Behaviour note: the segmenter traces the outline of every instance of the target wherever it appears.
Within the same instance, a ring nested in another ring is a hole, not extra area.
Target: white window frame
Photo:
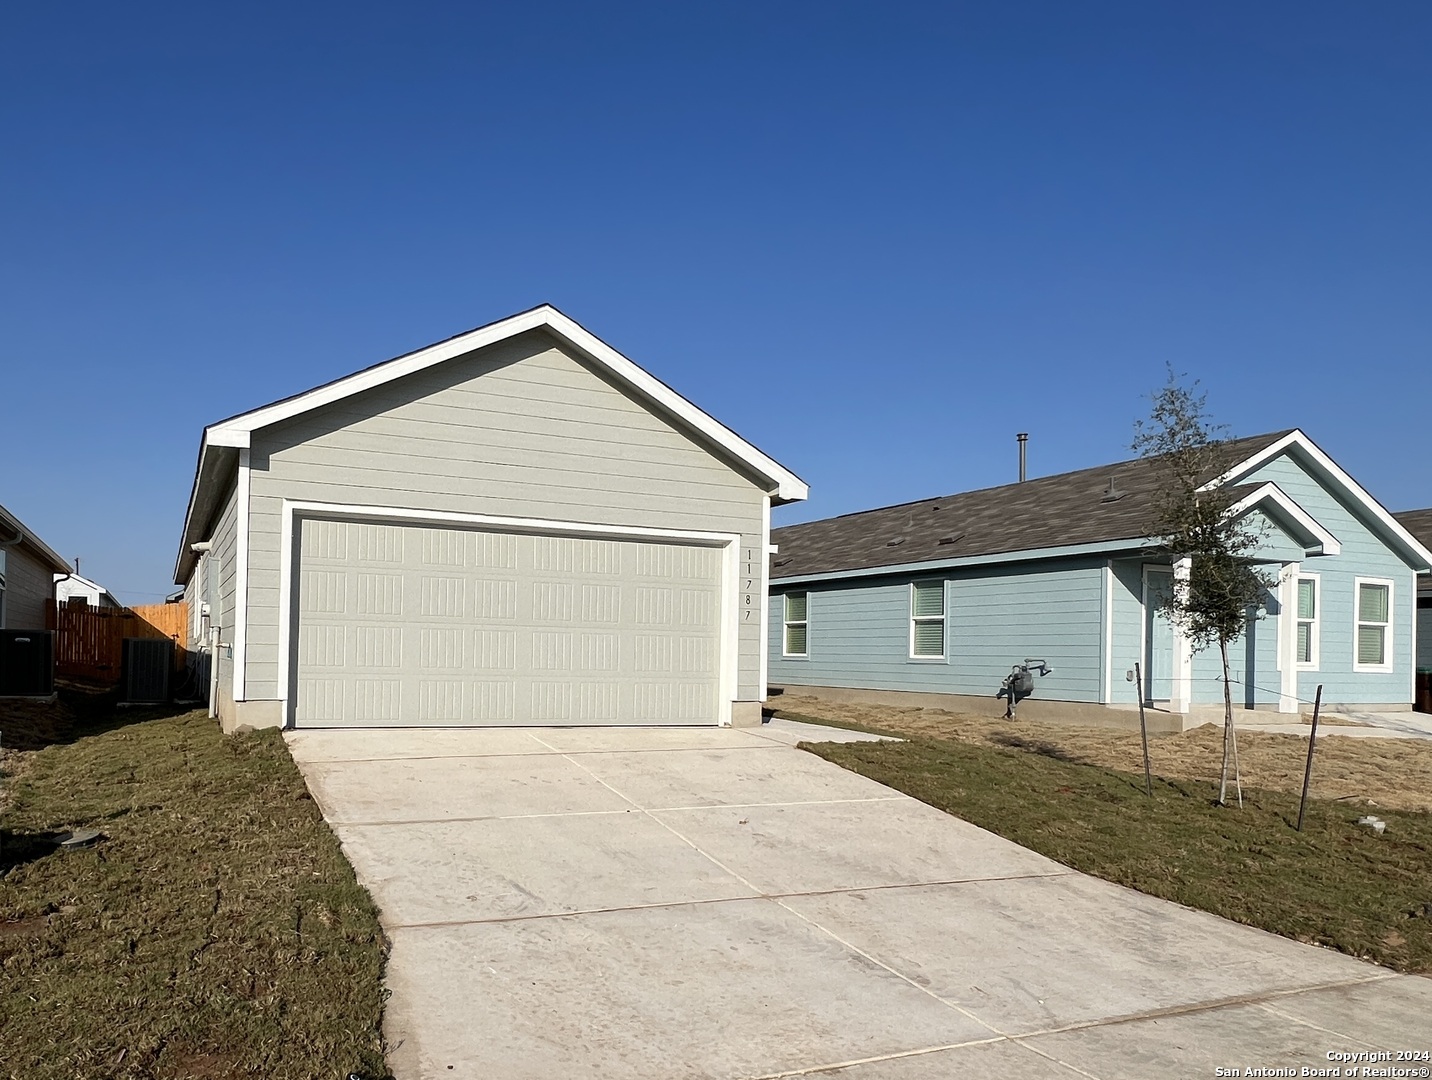
[[[948,655],[948,624],[947,619],[949,603],[947,582],[943,580],[936,582],[923,581],[917,584],[930,585],[936,584],[940,586],[942,603],[941,614],[937,616],[916,616],[915,612],[916,582],[912,581],[908,587],[909,620],[908,659],[915,662],[938,663],[945,662]],[[939,621],[942,626],[942,650],[939,656],[927,655],[917,655],[915,651],[915,632],[917,622],[934,622]]]
[[[1352,668],[1354,672],[1389,673],[1394,672],[1395,581],[1386,577],[1354,577],[1354,591],[1352,609]],[[1363,621],[1360,616],[1360,598],[1362,585],[1384,586],[1388,590],[1387,619],[1386,624]],[[1359,631],[1362,626],[1382,626],[1384,630],[1384,663],[1376,665],[1363,664],[1358,661],[1359,645]]]
[[[1305,662],[1295,656],[1295,665],[1297,670],[1308,670],[1315,671],[1320,669],[1321,616],[1323,608],[1323,599],[1320,573],[1299,572],[1296,576],[1293,594],[1294,614],[1293,622],[1294,634],[1294,650],[1296,654],[1296,634],[1298,626],[1309,622],[1310,660]],[[1298,583],[1304,580],[1312,581],[1314,586],[1314,617],[1310,620],[1299,617],[1297,609],[1298,597]]]
[[[787,659],[807,659],[809,655],[809,616],[810,594],[808,590],[793,590],[782,595],[782,658]],[[791,626],[800,626],[804,628],[806,633],[805,651],[800,653],[793,653],[788,650],[789,635],[788,631]],[[789,598],[793,594],[804,595],[806,605],[805,620],[793,620],[789,618],[788,604]]]

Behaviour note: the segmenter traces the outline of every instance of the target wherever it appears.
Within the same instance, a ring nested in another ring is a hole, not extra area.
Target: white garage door
[[[303,726],[562,725],[597,724],[713,724],[718,722],[722,552],[714,547],[303,518],[294,599],[297,615],[295,724]]]

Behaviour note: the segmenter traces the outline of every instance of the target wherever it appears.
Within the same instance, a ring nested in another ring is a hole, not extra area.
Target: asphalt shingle
[[[1146,535],[1153,497],[1162,477],[1155,461],[1136,459],[995,487],[870,510],[772,530],[772,542],[780,547],[771,564],[771,578],[779,580],[827,573],[1139,538]],[[1234,440],[1223,445],[1223,469],[1249,457],[1290,433],[1282,431]]]

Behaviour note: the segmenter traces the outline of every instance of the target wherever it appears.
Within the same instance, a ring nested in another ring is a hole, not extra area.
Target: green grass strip
[[[1300,941],[1322,945],[1405,972],[1432,974],[1432,815],[1373,809],[1388,825],[1380,837],[1355,823],[1368,807],[1321,801],[1310,802],[1304,833],[1294,831],[1298,799],[1285,793],[1245,790],[1245,808],[1215,806],[1216,785],[1156,780],[1152,799],[1144,793],[1142,777],[1038,754],[924,738],[898,743],[802,744],[810,751],[1083,872]]]
[[[386,1076],[380,1030],[385,944],[373,903],[352,873],[276,730],[225,737],[204,714],[138,721],[40,751],[14,785],[0,852],[0,1033],[0,1074],[25,1080],[175,1076],[292,1078]],[[91,850],[56,851],[39,839],[50,829],[99,827],[108,838]]]

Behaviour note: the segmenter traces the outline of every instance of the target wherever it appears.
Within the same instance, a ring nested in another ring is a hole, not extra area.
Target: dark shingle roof
[[[866,511],[772,530],[772,542],[780,547],[771,564],[772,580],[941,560],[1140,538],[1146,535],[1151,499],[1160,482],[1160,471],[1153,461],[1137,459],[1017,483]],[[1223,470],[1255,454],[1290,432],[1282,431],[1224,443]],[[1116,499],[1108,500],[1111,481]]]
[[[1432,548],[1432,508],[1395,513],[1394,516],[1397,521],[1421,543],[1425,546]]]

